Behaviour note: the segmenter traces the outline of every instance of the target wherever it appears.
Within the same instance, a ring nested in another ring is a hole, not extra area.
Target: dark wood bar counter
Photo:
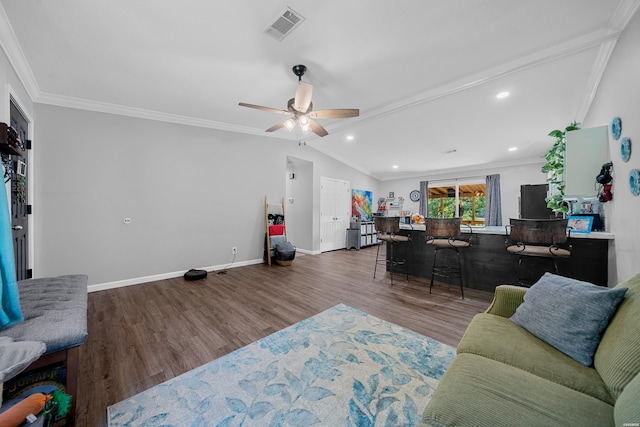
[[[465,287],[490,291],[494,291],[496,286],[502,284],[517,284],[518,256],[508,253],[505,244],[507,235],[505,227],[483,227],[472,229],[471,247],[461,250],[463,274]],[[569,241],[572,247],[571,257],[567,259],[557,259],[559,274],[603,286],[607,286],[608,274],[608,247],[614,236],[610,233],[596,232],[589,234],[572,234]],[[410,276],[430,279],[434,252],[434,248],[426,244],[426,234],[422,225],[411,226],[403,224],[399,234],[411,236],[411,242],[397,245],[395,257],[406,258]],[[549,267],[549,262],[545,259],[533,258],[523,264],[524,273],[528,276]],[[453,251],[445,251],[440,255],[453,265],[457,262]],[[458,284],[457,280],[439,279],[449,283]],[[398,267],[397,272],[403,274],[402,267]]]

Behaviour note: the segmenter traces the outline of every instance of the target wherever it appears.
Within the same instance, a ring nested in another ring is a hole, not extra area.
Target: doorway
[[[321,190],[320,205],[321,213],[320,218],[321,222],[320,227],[320,248],[321,252],[341,249],[346,247],[346,230],[349,226],[351,210],[351,199],[350,182],[327,178],[321,178]]]
[[[31,144],[29,132],[30,121],[14,98],[10,95],[10,126],[17,132],[19,140],[18,144],[22,149],[22,155],[11,155],[3,159],[5,170],[4,182],[10,191],[10,204],[16,273],[17,280],[25,280],[33,276],[30,264],[29,225],[29,216],[31,212],[31,206],[29,202],[29,185],[30,165],[28,152]]]
[[[286,200],[285,201],[287,216],[287,237],[299,251],[312,253],[314,247],[313,243],[314,229],[314,214],[313,167],[313,162],[291,156],[287,156]]]

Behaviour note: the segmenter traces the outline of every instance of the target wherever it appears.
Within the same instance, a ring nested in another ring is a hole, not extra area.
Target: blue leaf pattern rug
[[[455,355],[455,349],[432,339],[341,304],[109,407],[107,411],[109,427],[124,426],[274,426],[412,426],[420,422],[421,414],[439,381]]]

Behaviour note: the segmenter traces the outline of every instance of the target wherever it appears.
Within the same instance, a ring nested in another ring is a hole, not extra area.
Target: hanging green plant
[[[547,181],[549,184],[549,196],[546,198],[547,206],[555,212],[564,213],[568,213],[568,206],[564,199],[565,186],[564,177],[564,160],[566,148],[566,132],[572,131],[580,129],[580,124],[574,121],[563,130],[553,130],[548,135],[556,139],[553,146],[544,156],[546,162],[541,171],[547,174]]]

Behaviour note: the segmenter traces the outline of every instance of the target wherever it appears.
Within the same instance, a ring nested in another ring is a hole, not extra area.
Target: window
[[[476,184],[456,184],[445,186],[429,188],[428,213],[428,217],[449,218],[460,216],[462,219],[462,223],[472,225],[484,225],[484,221],[486,205],[486,187],[485,183],[480,183]]]

